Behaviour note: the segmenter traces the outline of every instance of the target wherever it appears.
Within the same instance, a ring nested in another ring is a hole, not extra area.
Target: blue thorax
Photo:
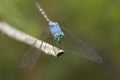
[[[58,23],[50,21],[48,25],[49,25],[51,34],[53,35],[54,39],[55,40],[59,41],[63,39],[64,38],[64,34],[61,30],[61,28]]]

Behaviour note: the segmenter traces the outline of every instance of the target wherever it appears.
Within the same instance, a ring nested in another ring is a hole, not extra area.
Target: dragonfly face
[[[60,41],[64,38],[64,34],[61,30],[61,28],[58,23],[50,21],[49,23],[50,31],[54,38],[54,40],[59,41]]]

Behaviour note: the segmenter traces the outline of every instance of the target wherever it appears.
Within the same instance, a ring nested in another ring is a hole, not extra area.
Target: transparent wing
[[[37,48],[31,47],[30,47],[21,58],[19,64],[20,68],[28,68],[30,70],[33,68],[36,62],[40,55],[40,50],[35,49]],[[35,43],[35,42],[34,41],[34,43]],[[34,44],[33,43],[33,45],[34,45]]]
[[[25,68],[26,67],[31,70],[34,66],[40,55],[41,51],[33,47],[30,47],[21,58],[20,62],[19,63],[20,68]],[[48,41],[46,40],[50,37],[50,33],[49,28],[46,28],[42,34],[41,37],[44,41]],[[36,41],[32,44],[34,45],[36,42]],[[40,47],[42,45],[41,43]]]
[[[88,44],[85,43],[77,37],[70,31],[66,28],[64,27],[62,27],[63,32],[64,30],[65,37],[63,41],[62,40],[62,45],[64,49],[68,52],[76,54],[82,57],[95,62],[98,63],[103,63],[103,59],[100,57],[95,49],[96,48],[94,48]]]

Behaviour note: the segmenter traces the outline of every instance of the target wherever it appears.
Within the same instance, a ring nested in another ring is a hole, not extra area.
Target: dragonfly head
[[[61,41],[64,37],[64,33],[62,32],[56,32],[58,33],[54,33],[54,35],[53,35],[55,40],[57,41]]]

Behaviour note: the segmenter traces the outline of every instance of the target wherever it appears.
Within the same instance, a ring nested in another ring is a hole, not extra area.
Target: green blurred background
[[[1,33],[0,36],[0,80],[120,80],[120,1],[118,0],[39,0],[38,2],[40,3],[48,15],[51,20],[56,21],[62,25],[66,27],[68,27],[83,40],[89,43],[95,47],[99,52],[99,53],[104,59],[104,63],[102,64],[97,64],[87,60],[81,58],[77,56],[69,55],[64,55],[59,58],[56,58],[42,54],[36,64],[36,65],[32,71],[28,71],[27,69],[20,69],[18,64],[20,59],[20,58],[28,48],[29,46],[20,42],[14,40]],[[17,28],[18,29],[36,37],[39,37],[40,35],[44,30],[47,26],[47,24],[45,20],[38,11],[34,4],[37,0],[0,0],[0,20],[4,21]],[[70,53],[65,53],[68,54]]]

